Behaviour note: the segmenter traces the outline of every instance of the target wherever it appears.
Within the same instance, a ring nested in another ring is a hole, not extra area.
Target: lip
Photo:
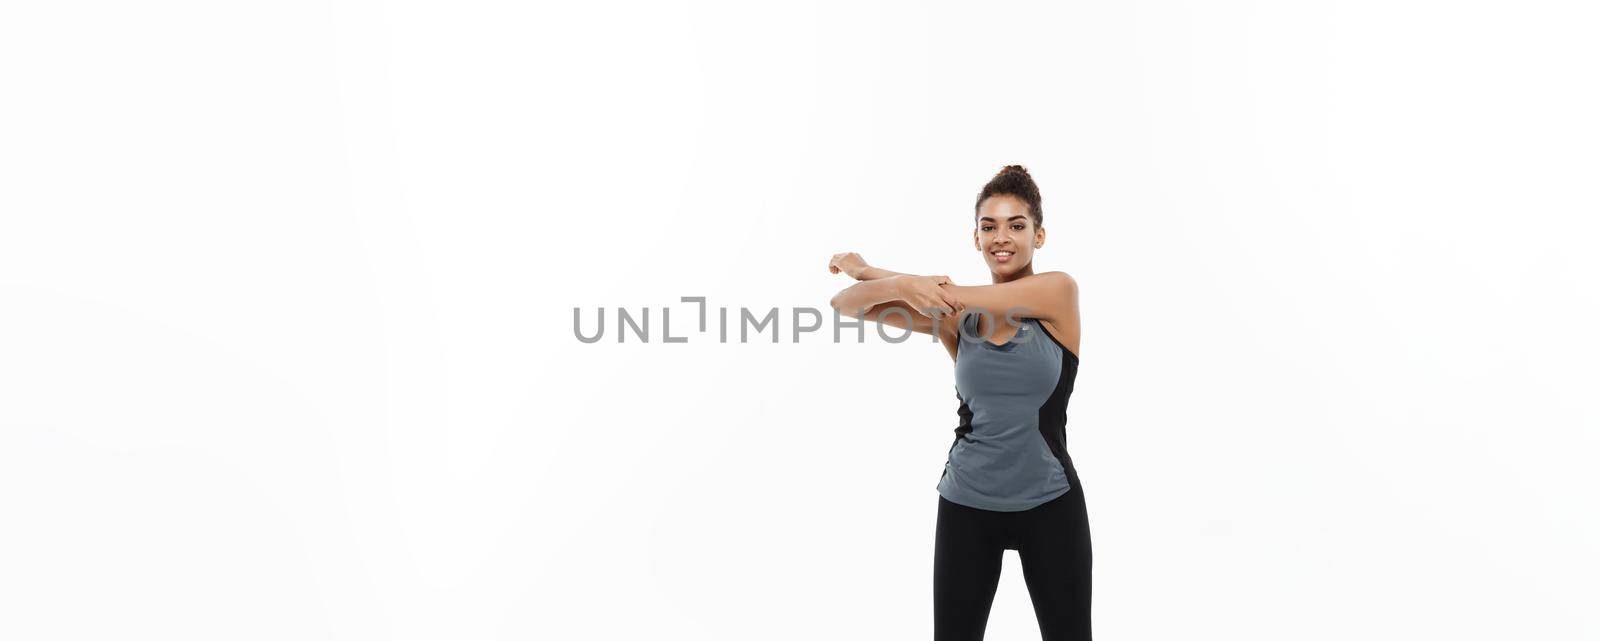
[[[999,263],[1006,263],[1013,259],[1015,255],[1014,252],[1006,254],[998,254],[994,252],[990,252],[990,255],[994,257],[995,261]]]

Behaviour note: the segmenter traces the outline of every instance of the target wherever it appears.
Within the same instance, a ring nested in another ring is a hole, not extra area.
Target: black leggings
[[[1090,533],[1081,485],[1072,477],[1072,489],[1055,499],[1025,511],[1003,512],[967,507],[939,497],[934,562],[934,641],[981,641],[1001,572],[1004,549],[1017,549],[1043,641],[1090,641],[1091,561]]]

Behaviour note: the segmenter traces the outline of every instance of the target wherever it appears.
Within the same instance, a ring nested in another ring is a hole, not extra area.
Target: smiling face
[[[1031,273],[1031,264],[1034,250],[1044,243],[1045,233],[1042,227],[1037,227],[1029,213],[1027,204],[1020,199],[1007,194],[998,194],[986,198],[978,208],[976,228],[974,232],[975,247],[983,254],[988,265],[997,280]]]

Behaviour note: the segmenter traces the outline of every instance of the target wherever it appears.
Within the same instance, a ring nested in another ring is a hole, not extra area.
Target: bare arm
[[[873,280],[863,280],[849,286],[835,294],[829,304],[842,314],[855,318],[861,318],[863,313],[873,307],[883,303],[900,300],[903,295],[901,291],[902,281],[898,278],[884,278]]]
[[[877,280],[899,275],[914,275],[897,272],[868,265],[859,254],[852,252],[843,252],[834,255],[830,260],[829,267],[832,273],[844,273],[858,280]]]
[[[957,316],[959,309],[945,292],[939,290],[939,283],[949,283],[948,277],[912,275],[870,266],[855,252],[836,253],[830,260],[829,268],[832,273],[844,273],[860,281],[835,295],[830,305],[842,315],[868,320],[910,331],[938,336],[953,360],[957,352]],[[921,306],[907,300],[922,301]]]
[[[1075,332],[1078,325],[1078,290],[1076,281],[1065,272],[1054,271],[1030,275],[1010,282],[976,286],[962,286],[941,283],[940,288],[950,293],[961,308],[973,313],[986,312],[997,321],[1004,321],[1008,315],[1016,318],[1027,317],[1044,319],[1059,327]]]
[[[942,290],[940,283],[950,282],[946,276],[918,276],[895,274],[883,278],[860,281],[840,291],[830,301],[830,305],[842,315],[876,322],[925,334],[944,334],[953,324],[950,319],[958,309],[949,295]]]
[[[886,269],[875,267],[869,265],[862,270],[859,274],[853,276],[858,280],[874,280],[886,278],[891,276],[908,275],[913,275],[891,271]]]

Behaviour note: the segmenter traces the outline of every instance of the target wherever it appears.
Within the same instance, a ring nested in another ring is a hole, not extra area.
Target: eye
[[[992,228],[992,226],[986,225],[981,227],[982,232],[983,231],[990,231]]]
[[[1018,223],[1013,225],[1013,229],[1020,231],[1024,229],[1026,227],[1022,224]]]

